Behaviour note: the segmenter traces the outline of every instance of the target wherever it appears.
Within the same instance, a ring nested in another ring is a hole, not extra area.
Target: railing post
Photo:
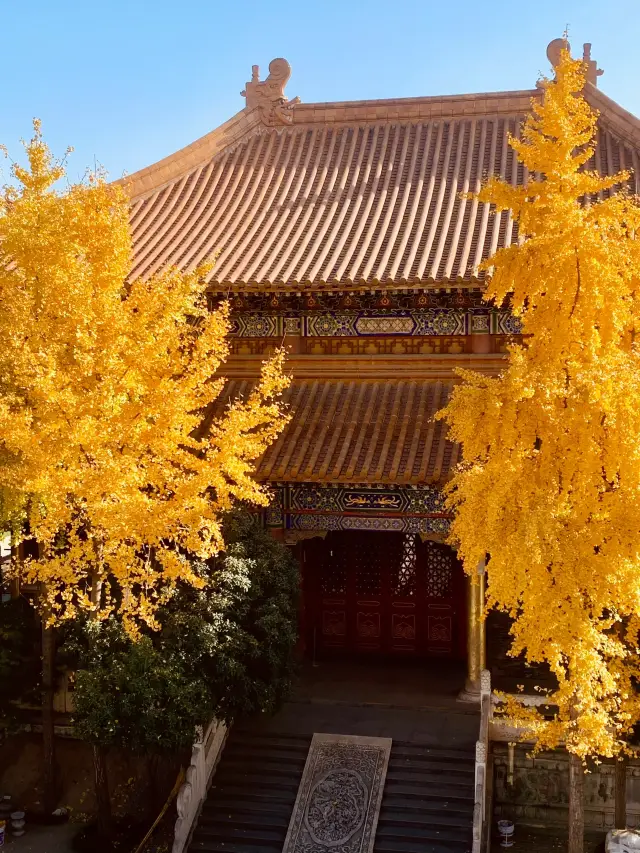
[[[472,853],[482,853],[484,841],[488,827],[487,802],[487,774],[489,743],[489,725],[492,711],[491,702],[491,680],[489,670],[483,669],[480,675],[480,688],[481,710],[479,732],[475,753],[474,802]]]
[[[201,726],[197,728],[189,766],[185,774],[185,780],[181,786],[176,797],[177,819],[175,825],[172,853],[181,853],[185,850],[207,792],[215,768],[223,749],[227,733],[227,728],[224,723],[213,720],[204,732]]]

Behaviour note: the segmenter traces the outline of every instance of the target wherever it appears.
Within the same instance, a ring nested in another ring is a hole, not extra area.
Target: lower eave
[[[275,282],[224,282],[212,281],[207,286],[207,291],[212,294],[221,295],[273,292],[291,294],[305,292],[339,293],[346,292],[360,293],[381,292],[418,292],[423,291],[448,293],[455,292],[484,291],[486,287],[486,280],[483,276],[469,279],[450,279],[435,280],[423,279],[418,281],[400,280],[388,280],[320,282],[313,281]]]
[[[397,484],[417,485],[441,483],[449,479],[460,458],[460,446],[448,439],[446,423],[433,417],[449,400],[454,383],[450,381],[384,380],[294,380],[283,396],[292,418],[281,434],[260,460],[255,475],[264,482],[355,484]],[[250,380],[229,380],[217,402],[216,410],[221,413],[227,404],[239,397],[246,397],[254,383]]]

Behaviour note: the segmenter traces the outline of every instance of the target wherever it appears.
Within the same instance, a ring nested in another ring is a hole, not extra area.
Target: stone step
[[[197,853],[230,853],[282,853],[282,843],[256,844],[244,842],[230,842],[207,838],[202,839],[194,837],[189,847],[189,851],[193,851]]]
[[[450,826],[454,827],[465,826],[468,830],[472,825],[472,813],[467,809],[452,810],[445,812],[433,802],[430,808],[423,808],[412,810],[396,806],[388,806],[383,802],[379,818],[379,823],[410,828],[419,828],[438,826]]]
[[[436,771],[429,771],[423,770],[419,772],[413,772],[410,768],[402,767],[401,769],[394,767],[390,767],[387,772],[387,781],[392,783],[417,784],[422,786],[433,785],[436,794],[445,779],[448,786],[458,788],[465,789],[473,786],[473,777],[466,774],[446,774]]]
[[[264,766],[274,764],[294,767],[303,769],[307,757],[307,753],[298,754],[279,751],[264,751],[259,754],[255,751],[247,749],[240,749],[236,747],[229,750],[228,756],[225,752],[226,763],[235,764],[247,764]]]
[[[413,779],[410,785],[403,781],[388,780],[384,790],[386,794],[406,798],[436,801],[442,801],[473,802],[474,797],[473,786],[454,786],[444,783],[436,786],[416,783]]]
[[[286,789],[271,787],[267,787],[263,784],[258,786],[250,787],[243,784],[235,785],[236,784],[223,785],[218,782],[211,786],[207,802],[212,804],[222,797],[227,801],[237,798],[255,804],[266,807],[288,804],[292,807],[296,797],[298,783],[293,787]]]
[[[266,844],[273,843],[282,845],[286,835],[286,826],[283,832],[265,827],[251,828],[226,824],[209,824],[205,822],[199,824],[194,836],[201,839],[208,838],[217,838],[234,842],[262,843]]]
[[[308,751],[311,743],[311,737],[306,736],[270,735],[259,735],[241,731],[236,733],[235,728],[229,740],[228,746],[236,745],[251,748],[260,751],[267,749],[277,749],[298,751],[303,750]]]
[[[202,815],[210,815],[238,813],[253,815],[257,820],[261,820],[263,816],[272,815],[276,817],[284,817],[289,821],[294,800],[291,796],[266,793],[261,797],[247,793],[242,789],[233,792],[226,788],[219,792],[218,796],[208,798],[203,805]]]
[[[465,776],[473,779],[475,771],[475,767],[474,763],[466,764],[455,763],[453,762],[449,763],[419,756],[413,757],[408,756],[398,757],[394,756],[393,751],[388,766],[388,770],[405,770],[416,773],[423,773],[454,774],[457,776]]]
[[[450,761],[474,764],[476,759],[472,748],[463,749],[445,748],[435,747],[424,744],[405,742],[398,742],[394,741],[392,748],[392,754],[397,757],[412,756],[421,756],[435,758],[440,761]]]
[[[221,764],[219,774],[218,787],[226,783],[246,785],[252,787],[273,784],[281,785],[287,788],[293,785],[297,789],[302,773],[295,773],[288,769],[270,767],[262,773],[253,765],[250,770],[234,766],[227,767]]]
[[[402,841],[417,843],[426,840],[441,842],[458,842],[463,844],[469,839],[469,827],[442,826],[426,824],[418,828],[392,825],[384,823],[378,823],[376,838],[381,841],[387,840]]]
[[[380,841],[376,840],[373,853],[471,853],[471,844],[466,842],[461,843],[457,841],[452,842],[448,841],[428,839],[424,839],[417,842],[412,842],[405,840],[398,841],[385,839]],[[229,853],[235,853],[235,851],[229,851]]]
[[[252,827],[259,825],[267,828],[282,829],[286,832],[289,824],[291,807],[278,814],[272,811],[265,813],[257,813],[252,810],[239,809],[236,804],[233,810],[218,806],[213,809],[202,811],[200,821],[201,826],[230,825]]]
[[[463,814],[468,815],[471,821],[471,816],[468,800],[455,798],[449,799],[443,799],[436,796],[412,799],[402,795],[389,794],[385,791],[382,802],[382,808],[395,813],[409,816],[418,815],[444,814],[448,815]]]

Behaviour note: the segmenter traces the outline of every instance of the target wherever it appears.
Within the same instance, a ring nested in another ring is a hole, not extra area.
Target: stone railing
[[[224,723],[213,720],[205,731],[199,729],[193,746],[190,763],[185,774],[185,779],[178,792],[176,801],[178,817],[175,826],[172,853],[183,853],[186,847],[203,802],[206,797],[210,781],[223,749],[227,734],[227,728]]]
[[[487,813],[488,805],[487,789],[488,785],[489,726],[492,714],[491,689],[491,678],[488,670],[483,670],[481,674],[481,710],[479,736],[476,745],[475,768],[475,786],[472,853],[481,853],[485,846],[490,817]]]

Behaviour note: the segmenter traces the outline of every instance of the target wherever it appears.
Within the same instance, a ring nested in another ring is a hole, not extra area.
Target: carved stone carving
[[[311,745],[282,853],[371,853],[373,845],[391,745],[391,739],[315,734]]]
[[[491,674],[489,670],[483,669],[480,676],[481,690],[481,694],[491,694]]]
[[[429,532],[419,531],[418,535],[419,535],[421,542],[425,542],[430,541],[438,543],[445,543],[449,533],[443,532]]]
[[[224,745],[227,731],[225,724],[213,720],[205,731],[202,727],[197,727],[190,763],[186,771],[184,781],[177,794],[176,803],[177,819],[175,823],[172,853],[184,853],[193,825],[203,800],[206,796],[209,782]]]
[[[284,540],[286,545],[294,545],[302,541],[317,538],[323,539],[327,537],[328,530],[312,530],[304,530],[300,531],[296,530],[286,530]]]
[[[246,83],[246,87],[240,94],[246,98],[246,105],[247,109],[259,108],[262,120],[267,126],[287,125],[293,123],[293,109],[301,100],[297,97],[289,101],[284,94],[285,87],[291,75],[291,68],[286,59],[276,58],[269,64],[269,74],[266,80],[260,82],[259,75],[259,68],[256,64],[252,68],[252,79]]]
[[[482,764],[486,763],[487,757],[487,748],[486,744],[481,741],[476,741],[476,764]]]
[[[368,791],[361,774],[354,770],[339,769],[328,771],[316,784],[310,794],[308,807],[304,818],[305,824],[314,843],[327,847],[343,846],[361,827],[364,819],[368,798]]]

